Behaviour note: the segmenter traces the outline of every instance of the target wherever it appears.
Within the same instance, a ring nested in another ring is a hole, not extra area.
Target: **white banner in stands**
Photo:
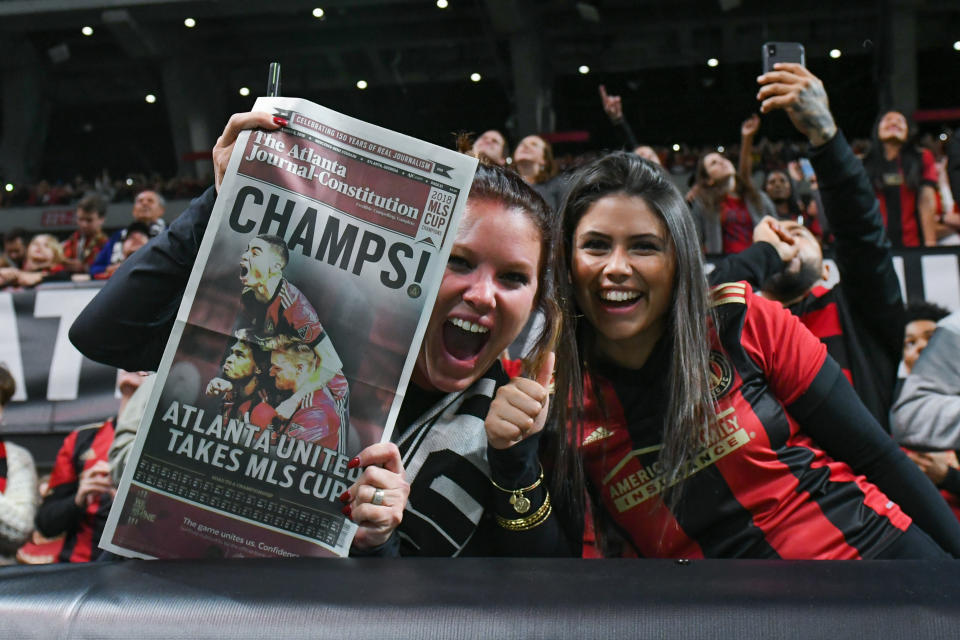
[[[0,362],[10,370],[18,384],[16,394],[4,412],[4,430],[6,434],[64,432],[83,424],[100,421],[114,413],[118,403],[115,391],[116,374],[114,369],[91,361],[80,355],[65,338],[70,324],[84,303],[94,296],[100,284],[83,285],[58,284],[41,286],[37,290],[0,292]],[[893,259],[905,300],[924,299],[941,305],[952,311],[960,308],[960,252],[957,248],[903,250]],[[832,277],[828,285],[836,284],[837,270],[830,260]]]
[[[9,369],[15,380],[17,388],[11,403],[4,409],[4,432],[8,434],[64,432],[84,424],[101,421],[115,413],[119,404],[115,394],[116,372],[114,368],[93,362],[81,355],[69,342],[67,335],[72,322],[80,311],[97,293],[99,285],[82,287],[68,284],[42,286],[36,290],[0,292],[0,362]]]

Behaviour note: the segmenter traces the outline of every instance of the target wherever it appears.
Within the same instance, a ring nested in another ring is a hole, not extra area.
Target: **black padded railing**
[[[333,638],[337,639],[452,638],[793,638],[868,638],[954,638],[960,628],[960,563],[899,561],[821,562],[602,560],[458,559],[293,560],[183,561],[125,561],[66,566],[0,568],[0,638],[226,638]]]

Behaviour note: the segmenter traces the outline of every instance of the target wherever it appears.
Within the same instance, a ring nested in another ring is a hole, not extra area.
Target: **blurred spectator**
[[[796,195],[793,181],[787,171],[776,169],[768,172],[764,181],[764,191],[774,204],[776,211],[776,217],[781,220],[787,219],[799,222],[808,227],[819,238],[823,237],[822,229],[818,220],[819,207],[815,199],[811,199],[809,206],[804,206],[800,199]]]
[[[46,538],[34,528],[28,540],[18,550],[16,554],[16,563],[33,565],[38,564],[49,564],[57,562],[64,540],[63,534],[54,538]],[[37,494],[41,496],[46,494],[50,476],[46,474],[39,479]],[[33,518],[30,525],[33,526]]]
[[[0,269],[0,287],[10,286],[31,287],[46,281],[53,281],[69,279],[69,273],[64,270],[63,248],[53,235],[45,234],[38,234],[32,238],[27,248],[26,255],[21,269],[7,268]]]
[[[928,150],[918,148],[914,143],[913,128],[904,115],[897,111],[890,111],[881,115],[872,131],[873,143],[863,161],[876,191],[890,240],[895,247],[936,246],[939,226],[936,217],[936,195],[937,176],[934,158]]]
[[[64,265],[66,270],[72,273],[88,272],[99,253],[108,241],[107,236],[102,232],[102,228],[107,210],[106,202],[99,195],[93,194],[84,197],[77,205],[76,214],[77,229],[63,244]]]
[[[84,562],[96,559],[102,551],[97,547],[115,494],[107,457],[114,435],[115,418],[111,418],[102,423],[79,428],[68,435],[57,456],[47,492],[37,512],[36,527],[42,535],[50,538],[66,533],[65,539],[59,558],[59,562]],[[122,397],[120,407],[121,412],[143,379],[139,373],[119,371],[118,386]]]
[[[133,222],[123,230],[123,241],[119,244],[120,252],[120,261],[109,265],[105,270],[95,275],[94,279],[106,279],[112,276],[113,274],[125,260],[137,250],[147,244],[150,238],[150,228],[141,222]]]
[[[946,176],[949,188],[954,200],[954,212],[960,211],[960,128],[957,128],[949,138],[944,147],[945,155],[947,160],[946,169]]]
[[[924,301],[908,303],[906,311],[906,324],[904,333],[903,360],[906,374],[910,373],[921,353],[926,347],[936,328],[939,321],[949,315],[949,311],[941,306]]]
[[[543,197],[553,211],[557,211],[565,191],[566,180],[564,176],[557,176],[557,169],[552,148],[549,142],[537,135],[530,135],[522,139],[515,149],[512,158],[512,168]]]
[[[938,179],[938,213],[941,222],[945,228],[952,232],[940,238],[939,245],[960,245],[960,159],[960,141],[957,137],[960,133],[960,128],[951,135],[943,146],[943,157],[937,161]]]
[[[108,460],[111,470],[111,477],[118,486],[134,443],[141,420],[146,411],[147,404],[156,378],[156,374],[152,374],[143,378],[140,385],[132,395],[129,400],[119,411],[113,441],[108,452]]]
[[[27,235],[26,231],[19,227],[14,227],[3,234],[3,253],[0,257],[0,268],[21,268],[26,255]]]
[[[512,158],[512,167],[529,185],[536,185],[545,183],[556,175],[552,146],[540,136],[530,135],[523,138],[514,150]]]
[[[496,130],[487,130],[473,142],[471,152],[476,157],[484,156],[488,161],[499,166],[504,166],[506,161],[507,145],[506,140],[502,133]]]
[[[624,118],[622,103],[622,97],[618,95],[611,95],[607,93],[605,86],[601,84],[598,88],[603,108],[611,123],[617,129],[622,141],[623,148],[637,150],[641,146],[637,140],[628,121]],[[638,153],[636,154],[645,157]]]
[[[19,446],[0,439],[0,565],[12,564],[17,550],[28,538],[33,528],[33,520],[37,505],[37,481],[33,458],[27,450]],[[15,393],[16,386],[13,377],[4,365],[0,365],[0,419],[2,419],[3,409]]]
[[[917,359],[905,381],[901,392],[893,408],[892,424],[894,437],[902,444],[915,449],[940,451],[960,449],[960,312],[955,311],[938,322],[936,330]]]
[[[786,163],[787,170],[783,169],[784,154],[796,154],[796,148],[785,149],[783,144],[777,144],[777,157],[765,156],[761,150],[761,158],[765,159],[764,167],[766,174],[762,176],[763,191],[775,205],[775,217],[780,220],[791,220],[806,225],[819,238],[823,237],[823,223],[818,219],[821,208],[815,175],[807,158],[793,159]],[[738,177],[744,181],[749,181],[754,184],[754,165],[756,154],[753,142],[760,125],[760,117],[754,113],[744,121],[741,128],[741,144],[739,152]],[[760,144],[771,148],[770,142],[765,141]],[[805,169],[801,171],[801,163]]]
[[[165,227],[165,223],[162,217],[165,210],[165,200],[160,194],[152,190],[145,190],[138,194],[134,202],[132,213],[133,220],[148,226],[149,237],[153,237],[160,233]],[[109,277],[124,258],[123,251],[123,243],[126,238],[127,228],[113,234],[108,242],[100,252],[90,270],[90,274],[96,278],[100,274],[108,271],[107,275],[101,277]]]
[[[953,512],[960,520],[960,467],[956,451],[915,451],[904,449],[907,454],[939,489]],[[920,355],[925,349],[936,329],[938,321],[949,315],[949,311],[935,304],[923,301],[910,303],[907,307],[907,321],[904,338],[903,359],[905,373],[909,375]],[[898,388],[895,397],[899,396],[904,380],[898,381]]]
[[[936,196],[937,204],[937,213],[938,219],[944,229],[943,235],[938,238],[938,246],[951,246],[960,244],[960,236],[957,232],[960,228],[960,209],[954,199],[948,178],[948,157],[944,155],[936,160],[936,168],[938,179]]]
[[[732,162],[720,152],[714,151],[701,156],[696,169],[695,184],[687,197],[697,224],[702,244],[707,254],[729,254],[738,253],[751,245],[754,227],[766,216],[775,216],[775,208],[767,195],[756,189],[751,179],[745,179],[737,173]]]
[[[649,145],[641,145],[636,147],[633,151],[634,154],[646,159],[658,165],[662,166],[662,163],[656,151]]]

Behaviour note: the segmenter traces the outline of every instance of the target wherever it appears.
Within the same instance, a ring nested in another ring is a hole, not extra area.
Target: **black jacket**
[[[892,249],[872,186],[862,164],[854,155],[841,131],[826,144],[812,149],[810,159],[818,178],[825,213],[835,237],[834,259],[839,270],[840,283],[822,296],[811,295],[789,308],[807,324],[811,314],[834,304],[841,329],[840,335],[828,338],[815,331],[828,347],[828,352],[851,374],[853,385],[862,401],[884,428],[889,431],[889,410],[892,403],[897,370],[902,353],[904,322],[904,307],[898,278],[894,269]],[[783,267],[772,260],[768,249],[760,249],[753,253],[725,259],[711,277],[711,281],[744,279],[756,286]]]

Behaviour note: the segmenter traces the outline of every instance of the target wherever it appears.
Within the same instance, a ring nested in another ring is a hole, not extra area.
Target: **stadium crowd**
[[[345,514],[360,525],[353,552],[364,555],[574,555],[586,557],[960,558],[960,443],[957,315],[918,300],[904,304],[891,249],[956,243],[960,227],[960,138],[919,140],[907,116],[894,110],[878,114],[871,140],[848,142],[833,120],[823,84],[805,68],[786,63],[758,79],[758,112],[785,111],[806,144],[758,138],[762,116],[746,114],[737,141],[721,149],[677,149],[644,145],[626,120],[621,98],[600,87],[600,105],[622,136],[623,151],[556,156],[545,136],[528,135],[511,147],[502,133],[492,129],[457,143],[481,162],[393,442],[367,447],[351,461],[364,472],[341,496]],[[0,539],[6,564],[92,561],[114,493],[156,368],[217,190],[194,180],[113,180],[104,175],[93,182],[41,183],[5,194],[0,205],[75,205],[76,229],[65,238],[13,228],[4,234],[0,287],[8,292],[54,281],[99,279],[109,281],[71,329],[71,340],[90,358],[121,367],[117,414],[66,437],[51,473],[39,480],[29,451],[0,439]],[[263,235],[251,240],[241,260],[244,306],[219,376],[206,382],[206,396],[219,398],[225,415],[244,417],[258,428],[346,451],[347,384],[338,368],[330,367],[317,312],[283,272],[290,258],[282,239]],[[487,483],[462,492],[481,508],[467,527],[444,520],[444,507],[422,487],[417,458],[405,455],[412,443],[446,453],[451,466],[482,460]],[[287,125],[262,113],[233,117],[213,153],[219,172],[240,130]],[[736,434],[722,418],[731,414],[754,431],[740,452],[702,464],[702,452]],[[107,202],[132,201],[130,223],[108,234],[103,226]],[[657,481],[652,497],[625,509],[622,494],[638,482]],[[172,225],[164,221],[166,198],[197,198]],[[441,427],[478,434],[467,453],[439,432]],[[840,284],[825,288],[824,246],[832,248]],[[0,414],[14,394],[13,377],[0,366]],[[472,352],[469,371],[450,366],[446,351]],[[703,255],[716,259],[709,277],[703,270]],[[422,420],[443,405],[442,422]],[[457,400],[469,388],[482,403]],[[455,332],[490,333],[479,342]]]

